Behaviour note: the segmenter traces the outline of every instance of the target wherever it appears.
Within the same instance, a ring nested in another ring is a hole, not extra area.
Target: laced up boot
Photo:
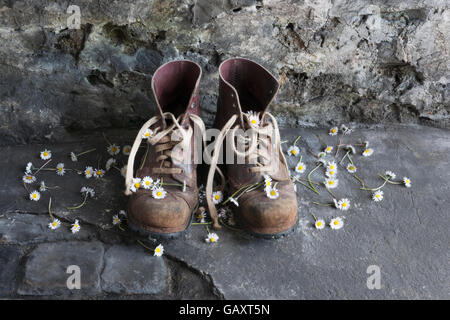
[[[216,202],[213,196],[219,191],[223,191],[224,181],[218,187],[214,187],[214,174],[219,161],[220,150],[226,137],[226,142],[223,155],[232,152],[235,162],[238,156],[245,159],[244,164],[224,164],[224,175],[228,186],[230,198],[225,198],[221,205],[228,203],[234,210],[236,222],[252,234],[266,238],[278,237],[286,234],[294,229],[298,220],[298,207],[294,186],[291,180],[286,160],[281,149],[280,135],[276,119],[267,110],[279,88],[279,84],[272,74],[260,65],[248,59],[235,58],[224,61],[219,68],[220,82],[216,116],[214,127],[221,130],[215,144],[210,167],[206,189],[208,207],[216,228],[218,227],[217,218]],[[251,133],[243,135],[246,131]]]
[[[146,122],[139,131],[133,144],[128,161],[125,182],[125,195],[131,195],[128,206],[128,220],[131,227],[154,237],[161,237],[174,238],[189,227],[192,217],[192,213],[197,209],[198,203],[197,173],[194,161],[194,141],[193,128],[196,123],[204,131],[203,121],[199,117],[199,84],[201,76],[201,69],[196,63],[185,60],[167,62],[157,69],[153,76],[151,84],[157,107],[158,114]],[[134,169],[135,156],[143,140],[147,142],[147,149],[135,174]],[[190,150],[187,160],[184,150]]]

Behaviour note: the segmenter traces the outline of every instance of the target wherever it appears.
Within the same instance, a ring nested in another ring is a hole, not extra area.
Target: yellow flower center
[[[271,181],[269,180],[266,181],[266,186],[270,186],[271,185]]]
[[[334,225],[338,225],[339,223],[339,221],[335,220],[334,223]]]
[[[269,193],[273,196],[277,195],[275,194],[277,193],[273,190]]]
[[[37,194],[33,194],[33,198],[37,198]]]
[[[103,173],[100,171],[101,170],[97,171],[97,175],[101,175]]]
[[[334,171],[329,171],[329,173],[330,175],[334,175]]]
[[[137,182],[134,184],[135,188],[140,188],[140,184],[141,183]]]
[[[334,169],[334,165],[330,165],[329,169],[333,170]]]
[[[154,250],[158,253],[160,253],[161,249],[158,247]]]
[[[89,175],[91,174],[91,171],[89,170],[88,169],[86,173]]]
[[[56,227],[57,226],[57,222],[53,222],[52,225]]]
[[[251,122],[252,124],[256,124],[256,120],[254,119],[252,119]]]
[[[60,167],[58,169],[59,171],[63,171],[61,170],[64,168]]]
[[[48,156],[48,152],[44,152],[43,154],[45,157]]]
[[[127,147],[125,150],[126,153],[129,153],[130,151],[129,147],[128,149]]]
[[[331,148],[329,147],[325,150],[330,151],[331,151]]]
[[[211,242],[215,242],[216,240],[213,236],[210,240]]]
[[[334,183],[335,182],[331,180],[330,182],[329,180],[329,185],[333,185]]]
[[[342,205],[343,207],[347,207],[347,203],[344,202]]]
[[[31,176],[27,176],[28,181],[29,180],[32,180],[32,177]]]
[[[318,222],[317,223],[318,228],[319,227],[322,226],[322,222],[320,221]]]
[[[146,132],[148,133],[145,133],[145,136],[148,137],[150,136],[150,133]]]
[[[299,171],[303,170],[303,166],[301,164],[299,167],[298,165],[298,170],[301,170]]]
[[[337,130],[333,128],[331,131],[333,133],[337,132],[335,131]]]
[[[218,195],[215,195],[214,199],[215,197],[215,200],[219,200],[220,199],[220,195],[216,194]]]
[[[371,150],[367,149],[366,148],[365,153],[369,153],[370,151]]]
[[[159,191],[155,194],[159,197],[163,196],[162,195],[162,192],[160,191]]]
[[[379,198],[382,196],[379,194],[377,194],[376,197]]]
[[[350,166],[350,170],[354,170],[354,166]]]
[[[294,155],[297,153],[295,149],[291,150],[291,153]]]

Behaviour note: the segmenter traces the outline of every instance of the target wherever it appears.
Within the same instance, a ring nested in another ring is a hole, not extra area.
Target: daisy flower
[[[411,182],[409,178],[408,177],[404,177],[403,180],[404,183],[407,188],[410,188],[411,186]]]
[[[325,226],[325,221],[322,219],[317,219],[315,223],[315,228],[320,230],[324,228]]]
[[[306,167],[304,163],[302,162],[298,162],[295,168],[295,172],[299,173],[303,173],[305,171]]]
[[[246,114],[249,123],[252,129],[253,128],[258,128],[260,123],[260,119],[259,118],[258,113],[250,111]]]
[[[239,203],[238,203],[237,199],[233,198],[234,197],[229,197],[229,201],[233,203],[235,205],[237,206],[235,207],[239,207]]]
[[[80,193],[87,193],[91,198],[95,196],[95,192],[93,188],[87,187],[86,188],[85,186],[81,188]]]
[[[351,163],[350,162],[347,166],[347,171],[350,173],[355,173],[357,170],[356,166]]]
[[[89,166],[84,170],[84,174],[87,179],[91,178],[93,175],[94,171],[93,167]]]
[[[265,174],[264,177],[264,185],[265,189],[268,188],[270,188],[272,184],[272,180],[270,176]]]
[[[100,178],[104,176],[105,172],[103,169],[95,169],[93,175],[94,173],[94,177],[96,178]]]
[[[29,195],[30,200],[36,201],[40,201],[39,200],[41,196],[39,192],[35,190],[36,191],[32,191]]]
[[[327,169],[325,175],[330,178],[333,178],[337,176],[337,172],[336,170],[332,170],[328,169],[328,171]]]
[[[64,163],[58,163],[56,167],[56,173],[57,175],[62,176],[65,174],[65,170]]]
[[[327,164],[327,170],[332,170],[336,171],[337,170],[337,166],[335,162],[333,161],[329,162]]]
[[[345,211],[349,209],[350,207],[350,201],[346,198],[342,199],[338,202],[338,208],[343,211]]]
[[[161,199],[165,198],[165,197],[167,193],[164,189],[165,188],[159,187],[157,187],[153,189],[152,194],[153,198],[157,199]]]
[[[50,159],[52,155],[50,150],[45,149],[45,150],[40,152],[40,155],[41,159],[46,160]]]
[[[212,196],[214,204],[218,204],[222,202],[223,198],[223,193],[220,191],[215,191],[217,192],[213,192]]]
[[[386,171],[385,174],[386,177],[391,180],[396,178],[396,174],[394,172],[390,171]]]
[[[30,184],[36,181],[36,177],[33,175],[29,174],[25,174],[22,179],[24,183]]]
[[[131,151],[131,146],[129,145],[125,145],[122,150],[123,155],[129,155]]]
[[[363,153],[362,155],[366,157],[371,156],[373,154],[374,150],[370,148],[366,148]]]
[[[32,172],[33,165],[32,162],[28,162],[26,167],[25,172],[27,174],[31,174]]]
[[[384,194],[382,190],[378,190],[373,194],[372,199],[376,202],[378,202],[383,200],[383,194]]]
[[[149,127],[142,135],[142,139],[146,139],[150,138],[153,134],[153,132]]]
[[[48,227],[53,230],[54,230],[60,227],[61,223],[59,219],[54,219],[53,221],[48,224]]]
[[[115,156],[113,155],[117,155],[120,151],[120,147],[115,144],[111,144],[113,145],[108,146],[107,150],[109,154]]]
[[[338,217],[336,218],[331,219],[330,223],[330,227],[335,230],[341,229],[343,227],[344,223],[342,218]]]
[[[109,160],[107,161],[105,166],[107,171],[109,171],[113,165],[115,165],[117,163],[116,159],[112,158],[109,158],[111,159],[107,159]]]
[[[164,246],[163,248],[162,244],[159,244],[154,250],[154,256],[158,256],[158,257],[162,256],[164,251]]]
[[[317,153],[319,154],[317,155],[319,159],[323,158],[327,155],[326,154],[325,152],[319,152],[321,153]]]
[[[78,220],[76,218],[73,224],[72,223],[71,231],[73,234],[79,232],[80,230],[80,225]]]
[[[325,179],[324,183],[327,188],[330,189],[336,188],[338,185],[338,181],[340,180],[333,178],[329,178]]]
[[[297,146],[293,145],[289,147],[287,152],[289,156],[297,156],[299,154],[300,150]]]
[[[208,235],[206,239],[204,240],[209,243],[213,243],[217,242],[219,238],[217,234],[215,233],[208,233]]]
[[[197,216],[197,220],[198,219],[200,223],[205,223],[206,213],[204,209],[202,210],[200,210]]]
[[[120,224],[121,221],[118,215],[114,215],[112,219],[112,223],[113,225],[117,225]]]
[[[149,189],[151,188],[153,183],[153,179],[151,177],[147,176],[142,179],[142,184],[144,189]]]
[[[327,146],[324,150],[324,152],[328,154],[332,152],[333,148],[332,146]]]
[[[122,215],[122,216],[127,217],[127,214],[125,210],[120,210],[118,214],[119,216]]]
[[[338,131],[338,127],[332,127],[329,132],[329,135],[333,136],[337,135]]]
[[[227,217],[227,210],[224,208],[220,208],[218,211],[218,217],[223,219]]]
[[[42,193],[43,192],[47,190],[47,188],[44,181],[41,181],[39,189]]]
[[[121,174],[124,178],[126,177],[127,169],[127,165],[125,165],[121,168],[120,172],[121,170]]]
[[[279,197],[279,193],[277,189],[274,186],[273,188],[269,188],[266,190],[266,194],[268,198],[273,199],[277,199]]]
[[[78,160],[78,159],[75,153],[73,152],[71,152],[70,155],[71,159],[73,162],[77,162]]]
[[[142,180],[139,178],[133,178],[132,181],[132,185],[131,183],[130,189],[132,192],[136,192],[140,187],[141,189],[141,184]]]

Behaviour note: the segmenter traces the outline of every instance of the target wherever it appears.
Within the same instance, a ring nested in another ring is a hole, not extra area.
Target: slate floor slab
[[[383,189],[385,198],[380,202],[373,202],[371,192],[360,190],[361,184],[345,170],[347,159],[339,167],[339,187],[332,192],[339,198],[350,198],[351,209],[343,212],[328,206],[317,206],[313,202],[327,203],[331,201],[331,195],[324,190],[318,195],[299,184],[297,190],[299,209],[299,224],[295,232],[284,238],[275,240],[256,239],[244,233],[223,228],[217,232],[221,240],[213,246],[204,242],[207,232],[204,226],[193,226],[179,239],[168,241],[145,241],[149,245],[164,244],[166,256],[203,275],[219,297],[230,299],[419,299],[448,299],[450,283],[449,264],[450,170],[450,131],[418,126],[364,126],[356,129],[351,136],[330,137],[326,129],[284,129],[281,133],[284,151],[300,135],[299,145],[308,173],[317,161],[311,153],[318,154],[327,144],[336,145],[340,137],[343,143],[359,143],[367,139],[375,151],[371,157],[363,157],[359,154],[351,156],[358,169],[357,174],[370,187],[378,186],[384,181],[376,175],[390,169],[400,178],[407,175],[412,181],[412,188],[407,188],[402,185],[386,185]],[[0,185],[0,236],[3,244],[32,245],[37,246],[26,260],[24,280],[19,289],[19,294],[66,294],[62,279],[67,277],[62,267],[75,257],[80,264],[88,264],[92,274],[88,286],[91,295],[106,291],[125,293],[157,293],[165,291],[166,276],[170,278],[170,272],[165,269],[163,261],[153,259],[152,254],[136,244],[137,235],[128,230],[122,231],[112,225],[112,216],[126,207],[127,199],[123,194],[123,178],[115,168],[100,179],[86,179],[72,171],[61,177],[50,171],[39,172],[38,180],[44,179],[48,185],[60,187],[43,194],[39,202],[29,201],[21,179],[27,161],[31,161],[37,166],[44,162],[38,158],[39,151],[49,147],[53,153],[52,167],[63,161],[67,168],[84,169],[86,165],[103,167],[109,156],[106,152],[106,144],[100,133],[72,138],[73,142],[67,144],[22,146],[1,148],[4,155],[0,160],[0,173],[6,183]],[[85,233],[72,235],[66,227],[53,234],[45,226],[49,222],[48,201],[51,195],[53,213],[67,224],[78,218]],[[312,214],[328,221],[335,216],[343,216],[345,224],[341,230],[315,230]],[[68,206],[79,204],[82,200],[79,191],[82,185],[94,187],[97,195],[78,210],[67,210]],[[381,274],[381,288],[370,290],[367,286],[368,266],[379,266]],[[107,132],[108,139],[122,146],[133,141],[135,132],[131,131]],[[97,147],[99,151],[87,154],[76,162],[70,162],[69,151],[83,151]],[[96,247],[92,254],[82,255],[86,248],[68,247],[71,242]],[[324,170],[320,168],[311,176],[314,181],[321,182],[324,178]],[[99,229],[103,239],[114,239],[114,246],[97,242]],[[128,273],[126,265],[130,260],[130,256],[137,257],[132,272]],[[141,281],[141,271],[148,267],[150,276]],[[293,168],[299,159],[288,156],[289,167]],[[126,157],[120,154],[117,158],[120,168],[126,161]],[[338,163],[345,154],[341,151],[335,159]],[[38,270],[49,269],[56,275],[50,275]]]

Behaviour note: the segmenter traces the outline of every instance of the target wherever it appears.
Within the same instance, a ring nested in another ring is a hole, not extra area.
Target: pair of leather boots
[[[266,111],[279,90],[279,83],[272,74],[260,65],[248,59],[234,58],[224,61],[219,68],[219,94],[214,127],[221,132],[215,140],[212,156],[207,156],[210,165],[206,186],[207,207],[215,229],[221,229],[216,207],[226,202],[233,208],[235,220],[242,228],[254,235],[268,238],[284,235],[293,230],[298,222],[298,209],[295,191],[281,147],[279,132],[276,119]],[[128,206],[128,221],[132,228],[155,237],[176,237],[189,227],[193,214],[198,210],[199,190],[197,184],[197,166],[194,160],[196,145],[193,132],[196,127],[205,139],[205,127],[200,117],[199,98],[199,88],[202,72],[199,64],[186,60],[177,60],[165,64],[158,68],[153,76],[151,85],[159,113],[144,124],[136,137],[128,161],[125,182],[125,195],[131,195]],[[245,159],[242,164],[228,163],[219,167],[219,157],[225,152],[233,152],[233,160],[239,155]],[[143,139],[148,142],[146,151],[134,176],[135,157]],[[244,145],[244,150],[237,148],[237,141]],[[220,178],[221,182],[215,186],[215,176]],[[250,137],[243,134],[247,129],[251,131]],[[224,188],[228,188],[228,197],[224,197]],[[230,143],[223,143],[231,134]]]

